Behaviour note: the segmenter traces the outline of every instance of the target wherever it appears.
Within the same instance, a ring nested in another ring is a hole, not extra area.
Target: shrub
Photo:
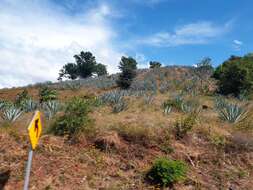
[[[213,134],[209,137],[210,139],[212,144],[215,145],[216,148],[220,149],[224,149],[227,143],[227,138],[225,136],[217,134]]]
[[[18,107],[22,107],[22,106],[24,102],[25,101],[29,99],[30,98],[28,94],[28,92],[26,89],[21,92],[17,94],[15,101],[15,105],[20,106]]]
[[[175,132],[175,135],[176,139],[180,139],[184,137],[193,127],[196,123],[197,115],[197,113],[192,113],[190,114],[184,118],[180,118],[182,119],[176,121],[174,128]]]
[[[179,181],[184,180],[186,176],[187,168],[186,164],[184,162],[176,160],[172,160],[164,158],[158,158],[154,163],[152,167],[148,173],[147,174],[148,179],[152,181],[152,182],[162,186],[167,186]]]
[[[65,135],[69,136],[69,138],[75,137],[75,135],[77,135],[82,131],[85,129],[85,124],[89,123],[88,112],[90,111],[88,102],[80,98],[75,97],[68,102],[66,106],[64,115],[63,115],[57,119],[51,127],[50,130],[53,134],[62,136]]]
[[[117,81],[118,86],[124,89],[126,89],[130,87],[132,82],[136,75],[137,64],[136,60],[131,57],[126,57],[122,56],[120,63],[119,70],[120,68],[121,72]]]
[[[242,92],[249,92],[252,90],[253,82],[253,57],[251,56],[245,55],[247,56],[241,57],[231,56],[228,60],[218,67],[216,69],[213,75],[213,77],[217,79],[218,81],[219,92],[226,95],[228,94],[232,94],[236,96],[237,96]]]
[[[51,100],[56,100],[57,98],[57,93],[56,91],[51,89],[46,86],[45,86],[41,88],[40,87],[39,95],[41,104],[43,102],[45,102]]]

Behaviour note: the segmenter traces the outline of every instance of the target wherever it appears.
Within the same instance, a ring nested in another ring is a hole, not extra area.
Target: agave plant
[[[171,111],[172,110],[172,106],[167,105],[167,106],[164,107],[164,114],[168,115]]]
[[[78,90],[80,89],[81,85],[81,84],[75,81],[72,82],[71,80],[70,82],[66,82],[64,85],[65,90],[66,89],[69,89],[73,91]]]
[[[45,112],[45,116],[49,119],[51,119],[56,113],[60,111],[61,106],[59,102],[57,101],[47,101],[49,102],[45,102],[42,107],[43,107],[43,108]]]
[[[159,89],[160,93],[165,93],[169,90],[171,86],[170,82],[166,81],[162,83],[161,84]]]
[[[31,112],[36,110],[38,108],[39,104],[31,99],[31,98],[28,99],[23,101],[21,106],[23,111],[27,112]]]
[[[0,101],[0,110],[2,110],[3,109],[5,105],[4,101]]]
[[[220,118],[231,123],[235,123],[247,117],[247,111],[243,108],[239,106],[236,104],[227,104],[222,108],[220,108],[218,113],[219,113]]]
[[[118,113],[126,109],[127,107],[127,103],[122,99],[121,101],[115,104],[114,104],[112,109],[113,113]]]
[[[146,95],[148,96],[144,96],[144,100],[145,104],[151,104],[152,103],[154,99],[153,95]]]
[[[192,105],[188,102],[182,102],[181,105],[181,110],[185,113],[190,113],[193,109]]]
[[[111,91],[113,92],[106,93],[101,96],[101,98],[102,102],[112,104],[116,104],[121,101],[123,97],[122,93],[121,93],[118,91]]]
[[[226,102],[228,101],[224,100],[226,99],[220,96],[219,96],[215,98],[215,108],[217,109],[221,109],[226,107],[228,103]]]
[[[166,105],[170,105],[172,107],[177,108],[175,109],[180,110],[181,109],[181,105],[183,101],[183,100],[182,96],[178,95],[176,96],[172,99],[170,99],[164,102],[163,107],[166,107]]]
[[[195,111],[198,105],[198,103],[192,100],[190,101],[185,101],[187,102],[183,101],[181,104],[181,111],[183,111],[185,113],[190,113],[194,111],[194,109]]]
[[[4,107],[4,109],[2,115],[1,115],[3,120],[11,122],[13,122],[22,114],[22,110],[20,108],[16,108],[16,107],[12,105],[13,106],[8,106]]]

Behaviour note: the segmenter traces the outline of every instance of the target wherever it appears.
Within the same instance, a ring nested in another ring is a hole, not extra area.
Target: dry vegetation
[[[241,102],[232,98],[226,98],[231,102],[235,101],[246,106],[247,110],[247,118],[237,123],[230,123],[221,119],[215,107],[215,97],[212,92],[215,86],[212,80],[191,82],[194,77],[189,68],[168,68],[155,71],[145,70],[139,73],[136,81],[154,80],[157,85],[156,89],[149,89],[145,95],[127,95],[123,97],[128,107],[117,113],[113,113],[111,104],[96,105],[89,114],[91,121],[82,133],[77,136],[74,142],[65,137],[60,137],[47,133],[48,129],[54,121],[54,118],[50,120],[43,116],[44,133],[41,138],[39,146],[34,155],[30,185],[30,189],[50,190],[55,189],[67,190],[74,189],[126,190],[147,189],[157,189],[158,187],[146,180],[145,176],[155,159],[159,157],[167,157],[171,159],[184,161],[188,166],[187,178],[166,189],[214,189],[248,190],[253,189],[253,120],[252,101]],[[29,122],[32,117],[32,112],[21,114],[18,119],[11,123],[0,120],[0,190],[5,183],[5,190],[22,189],[24,177],[24,170],[27,158],[29,144],[26,131]],[[180,121],[180,128],[189,125],[189,121],[183,121],[194,111],[184,112],[174,108],[165,115],[162,105],[165,100],[172,99],[177,94],[183,94],[185,100],[194,100],[198,102],[197,115],[191,127],[177,139],[175,124]],[[51,87],[57,90],[59,101],[63,103],[75,95],[84,99],[90,99],[117,89],[112,85],[107,88],[88,87],[84,85],[74,90],[61,88],[56,88],[57,84],[52,84]],[[15,101],[16,96],[23,88],[5,89],[0,91],[0,99]],[[40,89],[36,86],[26,87],[30,96],[35,100],[39,100],[38,93]],[[168,90],[159,90],[167,80],[170,84]],[[150,99],[146,97],[156,90]],[[63,114],[61,110],[55,117]],[[187,88],[192,85],[192,90]]]

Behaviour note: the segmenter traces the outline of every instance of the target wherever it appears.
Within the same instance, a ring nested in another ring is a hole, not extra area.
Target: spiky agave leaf
[[[111,91],[113,92],[106,93],[101,96],[101,98],[102,102],[112,104],[116,104],[122,100],[124,94],[121,93],[123,92],[117,91]]]
[[[220,118],[231,123],[235,123],[241,120],[246,118],[247,116],[248,111],[241,107],[236,104],[226,104],[224,108],[219,109],[219,114]]]
[[[42,107],[43,107],[45,114],[48,119],[51,119],[56,113],[60,111],[61,107],[61,104],[57,101],[48,101],[44,103]]]
[[[36,110],[39,106],[39,104],[31,99],[31,98],[28,99],[22,102],[22,107],[23,111],[28,112],[32,112]]]
[[[121,101],[113,105],[113,113],[118,113],[126,109],[127,107],[127,103],[122,99]]]
[[[185,113],[189,113],[194,112],[197,108],[199,104],[198,101],[194,100],[190,100],[186,101],[183,101],[181,104],[181,111],[183,111]]]
[[[181,105],[181,110],[185,113],[190,113],[193,109],[192,105],[188,102],[182,102]]]
[[[164,114],[168,115],[171,111],[172,110],[172,106],[167,105],[167,106],[164,107]]]
[[[219,96],[215,98],[215,108],[218,109],[222,109],[226,107],[228,103],[227,102],[225,98]]]
[[[16,108],[16,107],[12,105],[12,106],[5,107],[3,111],[2,118],[2,119],[6,121],[13,122],[23,113],[21,109],[20,108]]]
[[[144,102],[147,104],[151,104],[153,102],[154,98],[154,96],[152,95],[146,95],[148,96],[144,96]]]
[[[2,110],[3,109],[5,105],[4,101],[0,101],[0,110]]]

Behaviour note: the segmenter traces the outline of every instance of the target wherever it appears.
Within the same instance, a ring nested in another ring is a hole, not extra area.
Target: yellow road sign
[[[41,112],[37,111],[36,112],[30,124],[29,123],[28,131],[31,145],[33,150],[35,149],[37,145],[42,131],[42,127],[40,113]]]

